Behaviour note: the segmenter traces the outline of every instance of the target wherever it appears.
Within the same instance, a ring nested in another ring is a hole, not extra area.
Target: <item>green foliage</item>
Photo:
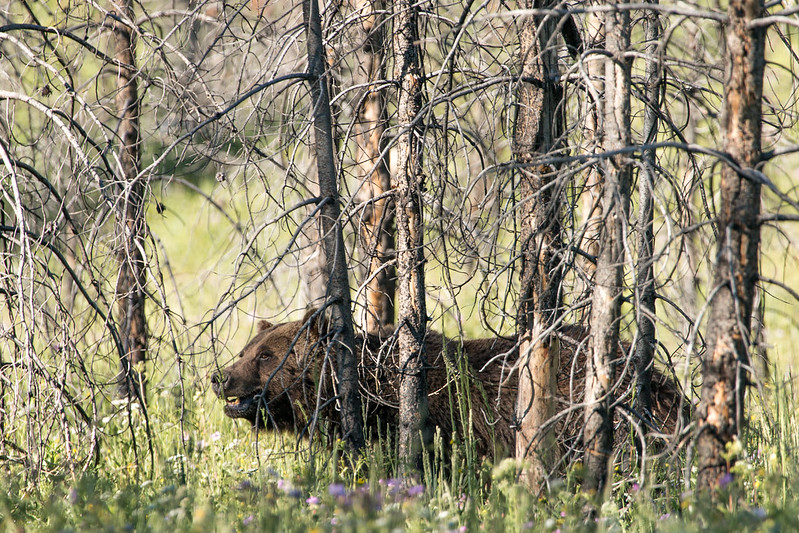
[[[24,467],[6,465],[0,485],[0,531],[392,531],[569,531],[586,529],[586,496],[579,490],[580,464],[551,485],[550,490],[538,498],[516,482],[517,463],[509,458],[494,466],[470,459],[468,438],[453,448],[448,465],[442,465],[447,444],[438,439],[421,479],[393,479],[392,443],[378,438],[354,469],[341,459],[337,445],[310,445],[291,434],[255,433],[224,418],[217,400],[200,392],[193,395],[182,412],[175,409],[178,390],[162,389],[150,400],[149,413],[154,462],[150,468],[141,410],[117,406],[103,419],[105,438],[100,463],[90,471],[69,476],[41,476],[37,485],[26,483]],[[612,497],[601,507],[596,526],[605,531],[750,531],[795,530],[799,527],[799,499],[792,482],[799,474],[797,405],[790,379],[767,388],[767,402],[776,419],[753,418],[743,439],[729,448],[726,459],[738,461],[718,498],[712,501],[685,489],[667,466],[657,463],[646,471],[646,484],[639,486],[636,473],[616,472]],[[129,437],[132,422],[139,446],[134,454]]]

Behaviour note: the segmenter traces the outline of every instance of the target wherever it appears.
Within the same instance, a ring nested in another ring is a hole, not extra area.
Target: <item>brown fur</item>
[[[212,378],[213,391],[221,398],[226,399],[225,414],[230,417],[248,419],[253,426],[289,430],[305,430],[318,406],[322,417],[335,420],[334,392],[330,377],[334,357],[325,358],[327,344],[319,333],[315,321],[308,322],[309,313],[305,320],[274,325],[262,321],[256,335],[241,352],[237,361]],[[430,425],[439,430],[446,443],[457,433],[462,439],[465,427],[471,429],[479,454],[496,457],[506,455],[515,449],[514,417],[517,389],[517,373],[510,371],[518,357],[518,347],[514,338],[499,338],[468,340],[461,343],[443,338],[439,333],[429,333],[426,342],[428,373]],[[360,381],[367,414],[367,428],[375,432],[396,427],[399,367],[395,340],[389,331],[382,339],[375,336],[359,337],[356,341],[361,360]],[[584,330],[570,325],[562,330],[558,398],[561,416],[556,426],[566,451],[576,449],[582,425],[583,409],[579,406],[583,395],[586,339]],[[678,422],[682,396],[676,383],[656,370],[653,376],[653,424],[664,433],[673,432]],[[615,395],[628,405],[632,370],[627,368]],[[625,439],[625,431],[617,431],[617,439]],[[463,411],[458,408],[468,401],[470,409]],[[318,378],[324,366],[323,380]]]

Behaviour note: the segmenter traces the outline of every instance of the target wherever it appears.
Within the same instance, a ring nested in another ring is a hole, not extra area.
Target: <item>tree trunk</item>
[[[581,230],[580,249],[589,256],[595,258],[599,255],[599,236],[602,223],[602,207],[601,198],[603,177],[601,169],[601,163],[597,162],[588,168],[581,197],[582,226]],[[588,152],[594,154],[602,152],[602,133],[600,129],[602,110],[602,96],[604,89],[604,62],[600,60],[600,56],[595,54],[587,56],[584,67],[588,80],[588,92],[585,100],[587,104],[584,134]],[[592,49],[603,48],[605,37],[603,14],[599,11],[586,13],[587,48]],[[581,255],[577,260],[584,274],[585,284],[584,299],[590,296],[596,263]],[[591,5],[598,6],[598,2],[592,0]]]
[[[643,167],[639,175],[639,240],[636,293],[638,337],[635,348],[636,393],[635,398],[636,411],[648,421],[651,420],[652,398],[651,384],[653,359],[656,345],[655,330],[655,285],[653,268],[654,238],[653,218],[654,208],[654,188],[656,176],[656,152],[654,148],[643,151],[642,158]],[[660,83],[661,79],[659,58],[657,57],[660,34],[659,13],[653,9],[645,11],[646,39],[646,68],[645,75],[646,107],[644,113],[644,144],[653,144],[657,139]],[[641,428],[645,433],[647,424],[641,424]],[[659,0],[652,0],[652,4],[657,4]]]
[[[624,238],[628,217],[631,174],[631,165],[624,155],[616,155],[605,160],[605,178],[602,199],[603,222],[600,234],[600,246],[595,275],[590,322],[591,336],[591,355],[586,373],[585,441],[586,449],[584,461],[586,476],[583,486],[584,490],[601,494],[606,487],[609,463],[612,453],[613,389],[616,359],[619,346],[619,324],[622,293],[622,280],[624,256]],[[630,44],[630,19],[628,10],[613,10],[605,13],[606,49],[609,55],[605,61],[604,149],[610,152],[630,145],[630,60],[623,56]]]
[[[336,366],[342,437],[353,458],[359,454],[364,445],[363,426],[357,367],[358,361],[355,353],[350,291],[340,215],[339,198],[332,133],[332,119],[330,109],[320,17],[317,0],[303,0],[303,21],[306,29],[309,70],[313,108],[314,151],[316,156],[320,195],[323,204],[319,213],[319,222],[322,234],[322,248],[324,260],[323,274],[327,287],[325,307],[329,309],[329,326],[328,330],[336,360]]]
[[[766,11],[761,0],[731,0],[728,9],[729,25],[726,38],[728,74],[723,108],[724,150],[739,170],[726,163],[722,166],[720,212],[718,216],[718,247],[714,270],[714,287],[708,324],[706,355],[702,366],[703,380],[702,393],[698,413],[697,457],[699,470],[697,483],[700,488],[715,488],[722,476],[729,472],[731,464],[722,457],[726,446],[737,436],[744,416],[743,400],[748,378],[746,369],[750,367],[749,344],[751,318],[758,268],[760,185],[758,180],[744,176],[759,164],[761,152],[762,93],[764,68],[764,33],[761,27],[749,28],[748,24]]]
[[[118,233],[122,248],[118,251],[120,268],[117,284],[116,301],[121,342],[124,353],[121,363],[122,373],[118,389],[122,396],[137,397],[144,401],[145,383],[144,364],[146,359],[147,341],[147,331],[145,317],[145,265],[143,253],[145,226],[144,183],[138,176],[140,168],[140,154],[139,105],[135,64],[135,36],[130,27],[120,20],[115,20],[114,28],[115,58],[121,63],[130,67],[117,66],[117,89],[116,102],[119,119],[118,133],[120,141],[120,185],[122,192],[120,202],[122,213],[118,222]],[[122,20],[133,20],[132,0],[120,0],[111,4],[111,11],[115,11]]]
[[[400,351],[400,367],[399,458],[401,471],[410,472],[420,465],[422,448],[430,439],[427,423],[428,413],[425,344],[427,316],[425,298],[422,207],[423,175],[421,171],[421,158],[416,119],[421,109],[421,61],[418,40],[418,6],[412,0],[398,0],[394,5],[394,28],[395,78],[399,85],[397,111],[397,178],[396,189],[397,221],[398,325],[398,339]]]
[[[518,84],[518,107],[514,135],[514,156],[519,168],[519,193],[522,206],[520,213],[521,289],[517,327],[520,341],[519,384],[516,411],[519,427],[516,439],[516,459],[524,461],[523,480],[534,490],[540,490],[545,482],[548,468],[555,463],[558,452],[554,427],[544,427],[555,413],[555,397],[559,352],[557,336],[548,331],[556,323],[560,305],[560,284],[562,277],[559,253],[561,246],[561,205],[560,190],[554,182],[557,175],[551,166],[534,164],[536,157],[545,155],[555,147],[563,127],[559,106],[562,100],[555,43],[557,20],[551,17],[527,16],[522,20],[520,38],[521,76],[525,79]],[[549,0],[527,0],[525,7],[543,9],[555,7]]]
[[[385,144],[383,140],[387,119],[382,91],[371,85],[361,107],[358,111],[357,159],[361,179],[365,181],[359,200],[368,203],[360,228],[362,243],[368,263],[365,297],[361,324],[368,333],[377,333],[381,327],[394,323],[395,268],[390,263],[394,250],[394,216],[390,199],[381,197],[391,190],[391,178],[386,157],[381,156]],[[359,7],[369,13],[362,23],[366,38],[363,48],[363,64],[370,83],[383,78],[383,52],[385,44],[384,31],[377,10],[383,8],[378,0],[361,0]]]

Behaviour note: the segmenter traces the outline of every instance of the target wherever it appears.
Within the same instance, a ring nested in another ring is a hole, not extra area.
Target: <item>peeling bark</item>
[[[361,178],[366,184],[361,190],[359,201],[368,202],[360,228],[361,238],[368,263],[364,310],[360,324],[368,333],[377,333],[380,328],[394,323],[395,268],[390,264],[394,251],[394,214],[391,199],[382,196],[391,190],[391,178],[386,157],[380,155],[385,147],[383,138],[387,123],[386,112],[382,90],[371,84],[358,112],[356,141],[357,147],[356,159]],[[360,0],[358,8],[369,14],[361,21],[366,37],[362,51],[363,64],[369,82],[373,83],[384,78],[383,65],[385,38],[377,11],[382,7],[378,0]]]
[[[556,171],[548,166],[536,164],[535,159],[555,149],[563,128],[563,118],[559,108],[562,99],[555,43],[557,20],[550,17],[528,16],[521,21],[520,44],[521,75],[525,80],[518,84],[518,106],[513,143],[514,157],[519,167],[519,201],[523,202],[520,214],[521,288],[517,326],[520,340],[519,387],[516,410],[519,427],[516,439],[516,459],[524,462],[523,479],[533,490],[540,491],[544,486],[549,467],[555,463],[558,450],[553,426],[547,428],[546,424],[555,414],[555,396],[560,343],[552,331],[559,314],[562,271],[559,253],[561,249],[561,192],[553,183],[557,177]],[[544,9],[554,7],[550,1],[529,1],[524,7]]]
[[[703,383],[698,415],[697,457],[699,470],[697,483],[700,488],[714,488],[732,465],[722,457],[726,447],[739,433],[744,417],[744,395],[748,381],[747,368],[752,368],[749,353],[750,326],[758,271],[760,232],[760,182],[745,176],[760,162],[761,148],[762,97],[764,67],[764,33],[761,27],[750,28],[749,23],[763,14],[765,9],[761,0],[731,0],[728,9],[729,20],[726,37],[728,76],[723,107],[724,150],[741,171],[727,164],[722,167],[720,188],[721,200],[718,218],[718,247],[714,270],[714,292],[708,321],[707,350],[702,366]]]

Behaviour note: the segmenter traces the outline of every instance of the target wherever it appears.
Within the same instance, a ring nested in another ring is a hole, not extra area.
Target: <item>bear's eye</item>
[[[258,355],[258,359],[263,360],[269,359],[268,358],[272,355],[267,351],[263,351]]]

